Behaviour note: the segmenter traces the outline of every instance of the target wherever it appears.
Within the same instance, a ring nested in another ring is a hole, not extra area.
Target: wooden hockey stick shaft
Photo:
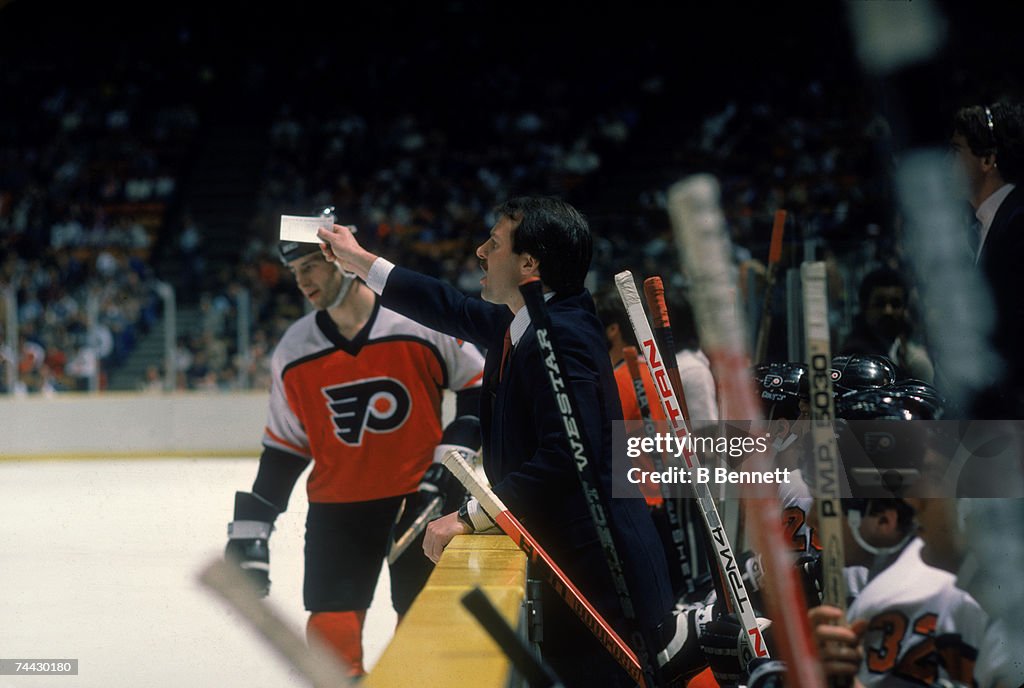
[[[668,352],[664,359],[665,367],[688,428],[692,428],[692,418],[687,406],[684,389],[675,355],[674,338],[672,334],[670,317],[665,296],[664,284],[660,276],[653,276],[644,280],[643,287],[654,334],[658,342],[659,349],[663,352]],[[711,575],[714,586],[728,611],[734,611],[731,595],[725,595],[724,571],[713,562],[709,562]],[[714,549],[714,544],[705,537],[705,546],[709,551]],[[726,528],[725,532],[735,535],[737,533]],[[737,541],[731,537],[729,541]],[[705,421],[710,419],[697,419]]]
[[[787,214],[786,210],[780,209],[775,212],[770,243],[769,254],[765,284],[765,289],[753,361],[757,363],[763,362],[767,355],[768,342],[772,321],[772,298],[779,264],[781,260],[783,237]]]
[[[693,421],[688,408],[675,354],[674,338],[672,333],[669,314],[665,297],[665,289],[660,276],[651,276],[644,281],[644,291],[651,319],[653,323],[653,330],[661,350],[666,355],[665,362],[666,369],[685,421],[688,425]]]
[[[503,532],[511,538],[546,579],[552,587],[597,639],[630,676],[642,686],[647,686],[642,668],[635,654],[602,616],[584,596],[546,551],[506,507],[492,490],[484,484],[460,453],[454,450],[450,450],[443,455],[443,463],[477,501],[485,512]]]
[[[661,483],[660,490],[669,524],[670,534],[680,565],[684,584],[688,593],[692,593],[695,589],[694,574],[687,550],[687,541],[677,501],[665,484]],[[625,362],[630,373],[645,434],[649,438],[656,439],[657,430],[650,411],[649,401],[640,371],[637,348],[628,346],[623,349]],[[660,452],[655,451],[651,453],[655,471],[664,471],[664,463]]]
[[[821,261],[801,265],[805,337],[808,363],[812,437],[814,445],[815,500],[818,511],[818,534],[822,549],[823,583],[823,602],[846,610],[846,587],[842,572],[845,562],[842,533],[842,512],[840,505],[839,454],[833,425],[835,417],[831,374],[831,361],[825,264]]]
[[[738,307],[728,236],[719,203],[717,181],[709,175],[696,175],[674,184],[668,192],[668,208],[681,259],[681,267],[690,279],[696,318],[703,348],[708,355],[720,390],[724,418],[756,421],[761,418],[760,406],[752,386],[746,340]],[[806,604],[798,581],[789,546],[782,530],[781,511],[774,489],[764,485],[747,485],[745,490],[748,527],[767,571],[765,578],[766,598],[772,618],[778,621],[772,636],[779,642],[782,656],[788,665],[790,684],[795,688],[823,687],[824,678],[806,614]]]
[[[239,614],[294,668],[315,688],[348,688],[355,685],[348,677],[347,672],[340,659],[325,647],[312,639],[309,645],[287,625],[271,607],[258,597],[251,583],[238,568],[220,558],[216,558],[200,571],[199,581]]]
[[[845,563],[842,510],[840,500],[839,455],[834,426],[835,419],[833,389],[831,377],[831,355],[825,262],[808,262],[801,266],[805,339],[808,367],[815,482],[815,504],[818,518],[817,533],[822,549],[822,603],[836,607],[845,612],[847,592],[843,570]],[[831,686],[842,687],[852,685],[848,679],[831,678],[829,682]]]
[[[462,596],[461,603],[474,617],[502,650],[516,668],[519,673],[531,688],[563,688],[563,684],[550,668],[537,657],[501,615],[480,587],[474,587],[471,591]]]
[[[744,641],[750,659],[769,655],[737,563],[737,557],[726,533],[707,482],[692,480],[691,484],[716,557],[716,561],[728,583],[724,592],[732,603],[733,610],[745,631]],[[702,468],[700,460],[685,441],[690,435],[676,396],[669,381],[662,355],[645,315],[632,274],[628,270],[615,275],[615,282],[643,351],[670,428],[674,435],[684,442],[682,455],[689,471],[696,471]]]
[[[389,565],[395,563],[398,559],[419,536],[430,522],[441,515],[442,505],[442,498],[438,496],[431,499],[417,518],[413,521],[405,532],[395,539],[387,555],[387,561]]]

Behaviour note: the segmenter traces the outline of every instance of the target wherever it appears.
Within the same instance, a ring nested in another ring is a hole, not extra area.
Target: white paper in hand
[[[292,241],[304,243],[322,243],[317,234],[317,230],[322,227],[330,229],[335,221],[334,215],[316,216],[300,216],[282,215],[280,225],[280,241]]]

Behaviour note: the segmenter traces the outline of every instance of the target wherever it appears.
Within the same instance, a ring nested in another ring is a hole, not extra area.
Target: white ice
[[[196,573],[211,559],[222,555],[235,490],[250,490],[258,460],[196,458],[182,459],[0,461],[0,658],[79,659],[78,676],[0,676],[0,688],[109,688],[146,686],[152,688],[226,686],[279,688],[305,685],[298,675],[286,668],[265,642],[196,581]],[[302,606],[303,530],[308,506],[301,480],[271,539],[271,603],[300,636],[304,633],[306,614]],[[367,667],[373,666],[392,637],[395,623],[385,565],[366,621],[364,644]]]

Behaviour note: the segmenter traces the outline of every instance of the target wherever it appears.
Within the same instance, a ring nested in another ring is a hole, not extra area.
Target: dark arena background
[[[78,657],[79,675],[47,679],[0,675],[0,688],[31,686],[305,685],[234,613],[226,611],[195,582],[196,571],[222,551],[233,491],[248,489],[259,456],[273,348],[287,327],[308,308],[276,251],[280,215],[310,215],[332,204],[339,222],[357,226],[364,247],[477,294],[481,272],[473,251],[486,238],[496,204],[523,193],[559,196],[583,211],[595,236],[587,287],[606,291],[619,271],[663,276],[670,298],[688,293],[665,199],[670,184],[701,171],[718,177],[744,321],[752,334],[760,323],[773,216],[780,207],[789,212],[765,361],[803,360],[804,345],[791,290],[803,260],[826,260],[833,354],[858,326],[860,281],[880,267],[908,276],[907,335],[925,351],[941,340],[915,291],[923,281],[943,285],[943,274],[915,275],[893,179],[910,151],[947,148],[959,107],[1024,101],[1020,4],[884,0],[803,3],[309,2],[102,3],[0,0],[0,657]],[[300,635],[304,496],[299,488],[275,535],[272,603]],[[370,673],[395,632],[384,576],[364,636]],[[957,199],[957,211],[970,220],[971,208]]]

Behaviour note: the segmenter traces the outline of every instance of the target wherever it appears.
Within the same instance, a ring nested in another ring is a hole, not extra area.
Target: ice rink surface
[[[198,571],[213,558],[222,556],[235,490],[250,490],[258,459],[203,458],[163,459],[141,457],[129,460],[58,460],[0,461],[0,658],[79,659],[78,676],[0,676],[0,688],[56,687],[76,688],[245,686],[275,688],[305,685],[250,628],[195,580]],[[303,535],[307,506],[303,477],[297,484],[286,513],[279,517],[270,542],[272,587],[268,601],[303,638],[306,616],[302,603]],[[386,565],[365,623],[364,644],[367,666],[371,669],[392,637],[396,618],[391,608]]]

